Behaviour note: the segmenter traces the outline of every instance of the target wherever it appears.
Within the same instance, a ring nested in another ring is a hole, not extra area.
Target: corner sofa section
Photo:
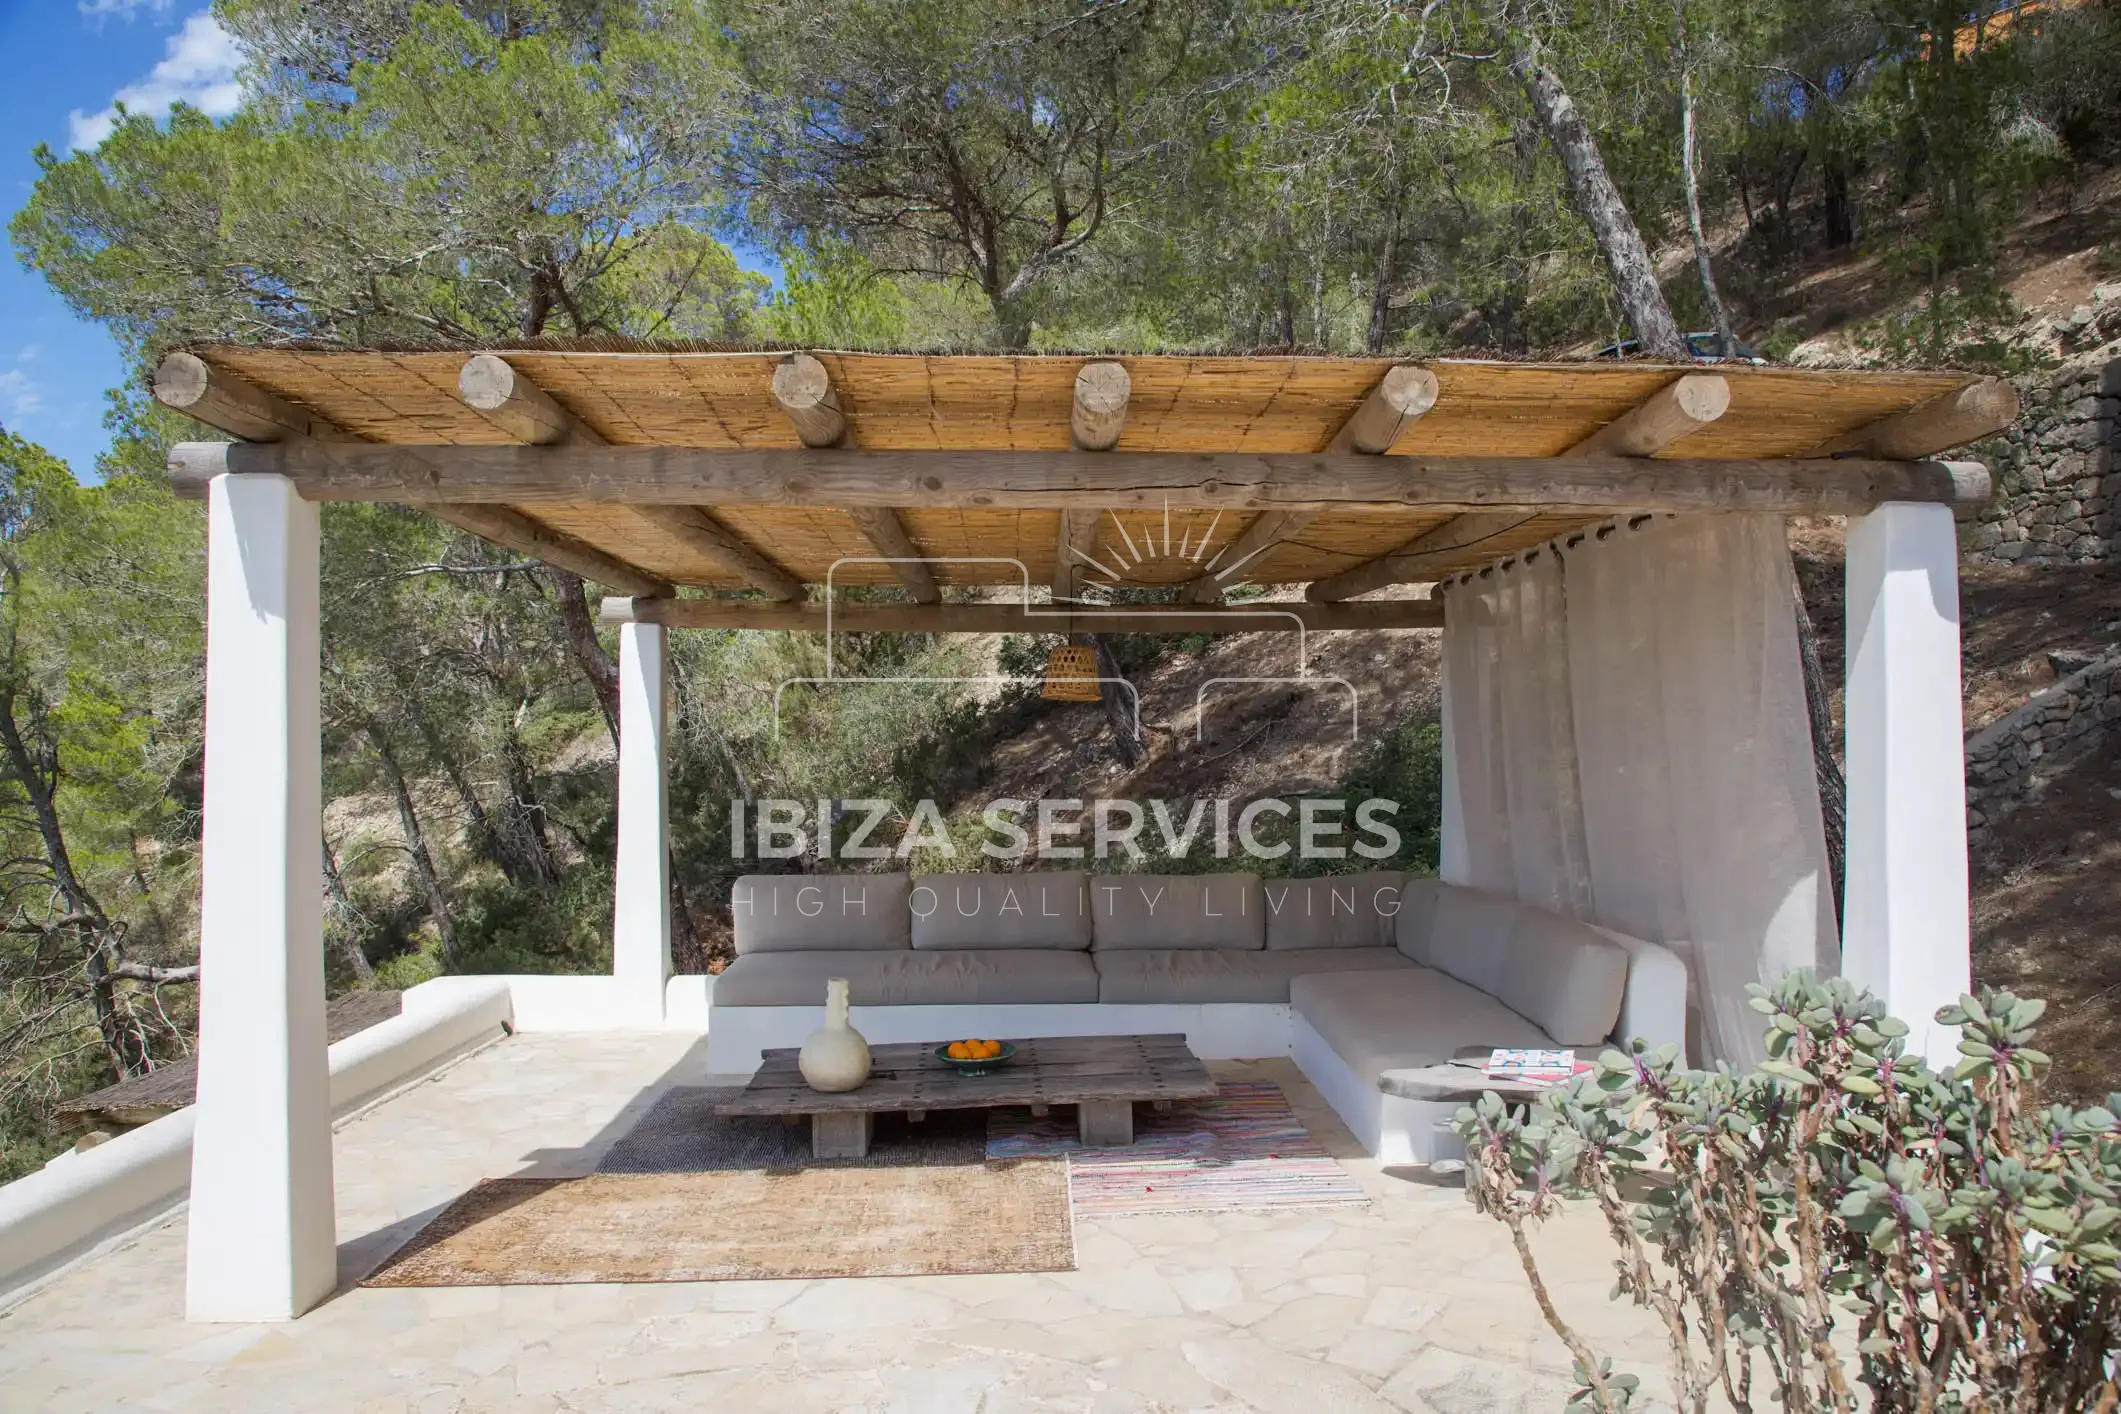
[[[957,1034],[1120,1034],[1182,1030],[1203,1057],[1291,1055],[1368,1148],[1389,1162],[1437,1158],[1443,1108],[1383,1094],[1378,1081],[1386,1069],[1442,1063],[1467,1046],[1597,1046],[1618,1030],[1658,1041],[1684,1038],[1685,970],[1666,950],[1490,894],[1389,871],[1269,882],[1249,873],[1103,876],[1058,871],[1023,874],[745,876],[733,899],[737,959],[715,980],[709,1029],[710,1065],[717,1071],[749,1071],[765,1047],[797,1045],[816,1025],[828,978],[847,977],[857,1025],[874,1041],[918,1040]]]

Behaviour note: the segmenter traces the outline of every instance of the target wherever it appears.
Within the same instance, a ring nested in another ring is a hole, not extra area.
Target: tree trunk
[[[1850,173],[1847,166],[1837,158],[1830,157],[1822,162],[1824,237],[1828,249],[1845,249],[1853,245],[1855,240],[1855,218]]]
[[[145,1030],[119,998],[111,969],[117,951],[112,922],[78,876],[56,807],[54,785],[58,772],[57,749],[50,740],[39,740],[34,750],[21,732],[15,716],[17,695],[12,684],[0,690],[0,743],[30,805],[45,857],[66,914],[52,932],[72,931],[79,937],[90,1002],[108,1059],[121,1078],[145,1074],[154,1067]]]
[[[554,584],[569,652],[599,701],[614,747],[618,743],[619,683],[618,666],[605,651],[598,637],[582,579],[569,571],[548,566],[544,570]]]
[[[674,972],[691,975],[706,974],[709,961],[682,885],[676,877],[674,856],[670,886],[672,922],[672,963]]]
[[[406,845],[415,876],[426,897],[429,915],[438,930],[445,965],[453,972],[461,966],[461,956],[446,896],[420,823],[406,777],[385,734],[371,723],[367,732],[394,792]]]
[[[1792,557],[1796,623],[1817,778],[1837,922],[1842,918],[1846,860],[1846,781],[1834,749],[1834,738],[1827,687],[1818,648],[1816,632]]]
[[[1401,222],[1401,202],[1396,194],[1389,218],[1383,245],[1378,261],[1365,342],[1366,350],[1373,355],[1382,352],[1389,333],[1389,299],[1395,272]]]
[[[512,878],[520,878],[542,895],[549,896],[560,875],[545,826],[543,807],[536,790],[528,757],[512,721],[504,731],[501,749],[508,791],[501,813],[501,835],[503,846],[513,857]]]
[[[1331,197],[1330,190],[1326,197],[1321,238],[1312,278],[1310,318],[1312,344],[1322,350],[1329,347],[1325,329],[1325,293],[1327,270],[1333,236]]]
[[[1112,734],[1116,753],[1122,766],[1131,770],[1146,758],[1146,746],[1136,724],[1137,698],[1116,681],[1125,677],[1104,634],[1076,635],[1074,641],[1091,645],[1096,655],[1100,679],[1100,701]]]
[[[1594,136],[1557,75],[1543,61],[1537,40],[1525,33],[1519,37],[1510,62],[1568,175],[1573,200],[1589,225],[1611,276],[1615,291],[1644,351],[1660,357],[1685,360],[1689,353],[1657,280],[1646,247],[1603,161]]]
[[[1690,72],[1682,56],[1681,81],[1682,107],[1682,144],[1684,183],[1689,225],[1697,270],[1717,341],[1717,354],[1727,359],[1734,354],[1735,342],[1728,314],[1717,285],[1702,216],[1697,175],[1694,112]]]
[[[320,837],[323,868],[329,902],[325,918],[325,933],[328,944],[335,948],[354,975],[358,989],[371,989],[376,980],[373,966],[368,959],[353,921],[360,916],[343,881],[328,835]]]

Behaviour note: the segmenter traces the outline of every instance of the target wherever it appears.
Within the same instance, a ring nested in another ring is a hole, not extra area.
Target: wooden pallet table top
[[[1216,1084],[1180,1034],[1138,1036],[1058,1037],[1014,1041],[1016,1056],[993,1075],[964,1077],[932,1055],[937,1042],[874,1045],[870,1078],[855,1091],[833,1094],[814,1091],[801,1079],[795,1049],[769,1049],[744,1093],[716,1107],[722,1115],[772,1115],[935,1110],[1194,1099],[1215,1095]]]

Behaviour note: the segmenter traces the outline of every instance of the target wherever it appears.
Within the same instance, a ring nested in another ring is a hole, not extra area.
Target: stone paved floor
[[[909,1414],[1258,1410],[1270,1414],[1501,1414],[1562,1409],[1569,1361],[1539,1318],[1502,1228],[1472,1213],[1460,1192],[1428,1187],[1370,1163],[1291,1064],[1278,1061],[1217,1066],[1226,1076],[1276,1079],[1308,1125],[1357,1174],[1374,1201],[1366,1208],[1121,1218],[1078,1223],[1079,1271],[1060,1274],[655,1285],[342,1290],[298,1323],[192,1327],[181,1320],[184,1229],[181,1214],[0,1314],[0,1410],[723,1411],[905,1411]],[[704,1046],[688,1037],[522,1035],[491,1046],[341,1128],[336,1137],[342,1281],[354,1280],[450,1199],[484,1175],[584,1172],[666,1085],[704,1080]],[[1586,1335],[1661,1389],[1661,1339],[1637,1311],[1607,1303],[1612,1271],[1591,1214],[1573,1214],[1540,1236],[1539,1249],[1560,1305]]]

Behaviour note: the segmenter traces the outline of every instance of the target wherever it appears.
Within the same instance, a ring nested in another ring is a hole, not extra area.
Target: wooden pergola
[[[208,642],[201,926],[203,986],[186,1311],[200,1321],[298,1316],[333,1288],[335,1248],[320,919],[319,501],[409,503],[488,540],[617,590],[604,615],[619,623],[620,723],[613,975],[536,981],[579,983],[601,1027],[672,1025],[684,979],[671,976],[666,776],[667,630],[679,625],[890,632],[1443,628],[1459,597],[1360,596],[1479,570],[1600,521],[1639,514],[1848,514],[1847,873],[1842,969],[1903,1017],[1926,1017],[1966,988],[1969,969],[1954,509],[1989,496],[1984,467],[1932,457],[2007,427],[2018,406],[2009,384],[1956,374],[1312,357],[1066,357],[731,352],[632,347],[396,352],[214,347],[170,354],[154,383],[160,401],[242,440],[178,445],[170,466],[177,487],[208,499]],[[1445,697],[1444,874],[1465,849]],[[1176,588],[1152,623],[1104,602],[1117,590]],[[1261,608],[1230,599],[1240,584],[1304,587]],[[820,586],[873,591],[827,603]]]
[[[838,606],[833,626],[853,630],[983,632],[1025,627],[1023,586],[1040,585],[1038,627],[1068,632],[1140,625],[1094,612],[1106,589],[1169,587],[1195,611],[1170,629],[1439,627],[1439,609],[1423,599],[1358,600],[1388,585],[1435,582],[1620,512],[1861,512],[1885,500],[1967,502],[1988,495],[1979,469],[1920,460],[2007,426],[2017,411],[2010,384],[1948,373],[1852,373],[1732,366],[1709,371],[1638,363],[1546,364],[1325,357],[1085,357],[689,352],[652,348],[389,353],[217,347],[170,355],[155,380],[161,401],[244,441],[182,447],[172,469],[180,488],[199,493],[221,471],[282,473],[308,497],[413,503],[481,537],[622,592],[609,615],[674,626],[822,628],[814,588],[898,587],[904,601]],[[1275,619],[1223,617],[1232,588],[1303,584],[1303,601]]]

